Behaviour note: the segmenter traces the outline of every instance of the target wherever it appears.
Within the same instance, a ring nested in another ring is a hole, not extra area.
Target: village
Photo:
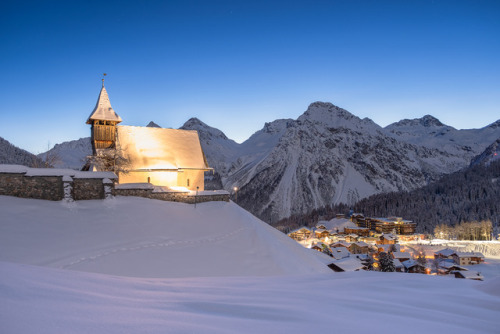
[[[416,224],[401,217],[371,218],[359,213],[352,213],[347,218],[342,213],[329,221],[321,220],[312,228],[304,226],[288,233],[288,236],[307,248],[320,252],[322,259],[329,268],[337,272],[368,270],[387,272],[415,273],[431,275],[451,275],[457,278],[477,280],[483,280],[481,273],[464,267],[483,263],[485,258],[483,254],[478,252],[461,252],[448,248],[444,248],[434,252],[427,251],[417,243],[425,238],[425,235],[416,233]]]

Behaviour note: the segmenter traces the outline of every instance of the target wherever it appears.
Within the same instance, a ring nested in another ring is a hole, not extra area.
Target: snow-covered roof
[[[393,257],[396,259],[400,259],[409,258],[407,259],[411,258],[411,255],[409,253],[403,252],[399,252],[400,251],[396,252],[392,252]]]
[[[311,230],[307,227],[303,226],[290,232],[289,234],[297,232],[304,230],[308,230],[306,231],[311,232]]]
[[[182,130],[162,128],[126,126],[117,126],[118,139],[117,148],[122,151],[125,157],[130,163],[130,169],[147,171],[154,170],[202,169],[208,169],[201,146],[197,131],[193,130]]]
[[[356,271],[362,269],[364,266],[358,258],[354,257],[348,257],[340,260],[338,260],[334,262],[333,263],[340,268],[345,271]]]
[[[397,268],[402,268],[403,266],[399,259],[393,259],[393,263],[396,269]]]
[[[452,255],[457,253],[456,252],[456,251],[452,249],[448,248],[446,248],[439,251],[435,252],[435,254],[445,256],[447,257]]]
[[[102,120],[113,121],[118,123],[122,121],[119,115],[115,112],[111,106],[108,94],[103,84],[102,88],[99,95],[96,105],[94,109],[90,115],[87,120],[87,124],[91,124],[93,120]]]
[[[353,243],[360,247],[366,247],[370,246],[366,243],[362,241],[357,242]]]
[[[408,269],[415,266],[425,267],[416,261],[416,260],[411,259],[409,260],[403,261],[402,264],[404,267]]]
[[[460,258],[475,257],[485,258],[484,257],[484,255],[482,253],[476,252],[455,252],[456,256]]]
[[[323,226],[328,230],[337,229],[340,231],[343,231],[345,227],[353,228],[358,226],[346,218],[334,218],[328,221],[319,221],[316,225],[316,227]]]
[[[24,166],[18,165],[0,165],[0,173],[16,173],[23,174],[26,176],[68,176],[74,178],[90,178],[104,179],[106,178],[111,179],[115,179],[118,177],[112,172],[102,172],[82,171],[78,171],[71,169],[42,168],[32,168]]]
[[[332,255],[336,260],[348,257],[351,254],[348,249],[347,249],[343,247],[339,247],[331,249]]]
[[[484,278],[479,272],[475,271],[455,271],[452,273],[457,274],[458,274],[464,278],[468,279],[483,280]]]

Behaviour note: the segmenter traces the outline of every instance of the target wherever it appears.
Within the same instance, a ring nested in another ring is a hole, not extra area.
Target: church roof
[[[209,169],[202,150],[197,131],[193,130],[182,130],[163,128],[146,127],[124,126],[117,126],[117,148],[123,152],[124,156],[130,164],[130,169],[135,171],[142,170],[146,171],[150,170],[195,169]]]
[[[101,120],[114,121],[118,123],[122,121],[119,115],[115,112],[111,106],[108,94],[104,86],[104,81],[99,95],[96,105],[94,109],[90,115],[86,123],[90,125],[92,120]]]

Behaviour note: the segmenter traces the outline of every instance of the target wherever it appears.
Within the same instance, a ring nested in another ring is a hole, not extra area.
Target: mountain
[[[424,147],[398,140],[388,135],[385,130],[369,119],[360,119],[347,111],[330,103],[315,102],[296,120],[279,120],[268,124],[241,145],[240,156],[226,169],[228,173],[221,173],[224,187],[230,189],[235,186],[239,188],[238,203],[262,219],[269,222],[324,206],[339,203],[354,203],[360,199],[376,193],[403,190],[411,190],[425,185],[430,181],[438,179],[442,174],[452,172],[466,165],[466,159],[460,154],[454,154],[434,148]],[[208,158],[212,152],[201,141]]]
[[[265,221],[272,222],[291,215],[305,213],[317,208],[342,202],[352,204],[373,194],[394,191],[408,191],[423,186],[445,174],[456,171],[469,165],[472,159],[483,152],[491,143],[500,137],[500,120],[481,129],[457,130],[428,115],[418,119],[400,121],[383,128],[367,118],[361,119],[345,110],[330,103],[315,102],[297,119],[280,119],[268,123],[244,142],[240,144],[228,138],[223,132],[204,123],[196,118],[189,119],[180,129],[198,130],[202,147],[209,165],[215,169],[215,174],[206,175],[206,189],[225,189],[231,192],[234,187],[238,188],[238,203]],[[83,149],[68,147],[67,153],[61,149],[70,143],[62,143],[58,153],[65,165],[77,169],[78,162],[91,152],[90,143]],[[153,121],[147,126],[158,126]]]
[[[485,151],[479,155],[474,158],[471,162],[471,166],[473,166],[479,164],[488,165],[492,163],[492,162],[500,159],[500,138],[498,138],[498,139],[485,149]]]
[[[71,141],[64,142],[60,144],[56,144],[53,148],[46,152],[39,154],[38,157],[42,158],[48,157],[55,162],[52,164],[57,168],[67,168],[80,170],[85,163],[86,156],[92,155],[92,149],[90,137],[86,137]]]
[[[473,157],[481,153],[487,146],[500,137],[500,120],[480,129],[468,129],[458,130],[450,126],[445,125],[432,116],[427,115],[421,118],[411,120],[407,119],[388,125],[385,129],[386,133],[399,141],[401,141],[430,148],[434,148],[449,152],[454,155],[462,155],[470,161]]]
[[[45,162],[33,154],[25,150],[19,148],[13,145],[8,141],[0,137],[0,164],[15,164],[27,166],[32,167],[45,167]]]

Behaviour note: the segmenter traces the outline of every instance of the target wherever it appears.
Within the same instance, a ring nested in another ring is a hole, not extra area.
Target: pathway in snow
[[[141,251],[150,248],[181,246],[191,246],[214,243],[222,241],[232,237],[250,228],[247,227],[243,227],[227,233],[208,237],[209,238],[201,238],[190,240],[171,240],[160,242],[154,242],[135,246],[113,248],[104,250],[94,256],[82,257],[78,259],[62,265],[58,268],[68,269],[76,265],[86,262],[98,260],[110,255],[126,252],[132,252]]]

